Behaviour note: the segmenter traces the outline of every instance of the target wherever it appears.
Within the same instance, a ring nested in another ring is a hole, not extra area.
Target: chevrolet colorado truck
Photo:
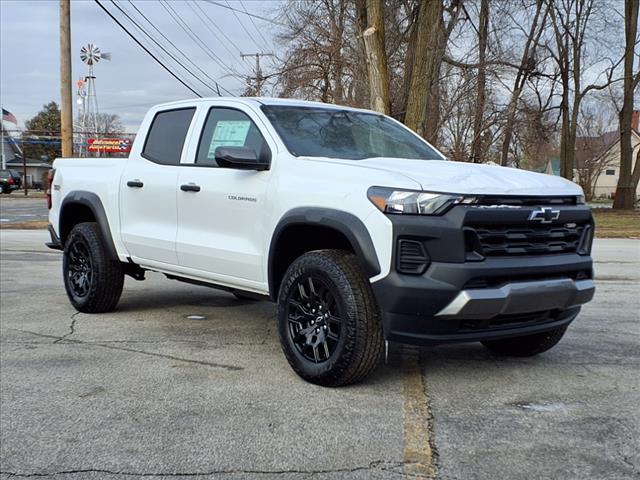
[[[155,106],[146,115],[128,158],[57,158],[50,180],[50,247],[63,250],[63,281],[70,303],[81,312],[94,313],[112,311],[120,300],[125,274],[142,281],[146,271],[159,271],[171,279],[224,289],[241,298],[265,298],[277,303],[278,332],[283,351],[293,370],[304,379],[327,387],[359,382],[379,364],[388,341],[420,345],[478,341],[499,354],[521,356],[540,354],[558,343],[582,306],[594,296],[591,247],[595,227],[580,187],[562,178],[504,167],[447,161],[443,154],[396,120],[371,111],[318,103],[266,98],[225,98],[182,101]]]

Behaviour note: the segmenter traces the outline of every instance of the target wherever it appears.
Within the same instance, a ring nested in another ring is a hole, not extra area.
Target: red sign
[[[128,139],[108,138],[101,139],[89,138],[88,141],[88,150],[92,152],[121,153],[130,153],[132,141]]]

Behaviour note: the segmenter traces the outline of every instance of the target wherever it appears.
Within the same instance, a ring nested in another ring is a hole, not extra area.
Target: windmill
[[[79,150],[81,155],[87,152],[87,142],[89,135],[95,135],[98,131],[98,113],[99,113],[97,96],[95,86],[94,66],[101,60],[111,60],[111,53],[103,52],[94,44],[90,43],[80,48],[80,57],[83,62],[88,65],[88,72],[86,76],[80,78],[77,83],[78,90],[77,91],[78,98],[77,102],[80,107],[78,126],[80,131],[79,140]]]

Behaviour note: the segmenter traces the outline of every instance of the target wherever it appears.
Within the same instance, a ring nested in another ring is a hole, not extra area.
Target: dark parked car
[[[21,188],[22,180],[20,175],[18,172],[6,169],[8,170],[0,170],[0,193],[8,194],[17,189]]]

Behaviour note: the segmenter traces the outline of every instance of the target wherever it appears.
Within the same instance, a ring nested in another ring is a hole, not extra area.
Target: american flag
[[[6,111],[3,107],[2,112],[2,120],[16,124],[18,123],[16,118],[12,113],[7,110]]]

